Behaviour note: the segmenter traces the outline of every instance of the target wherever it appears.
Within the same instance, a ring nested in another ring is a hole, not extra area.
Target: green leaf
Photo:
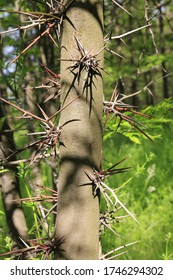
[[[141,142],[138,136],[134,135],[135,134],[127,133],[128,134],[124,133],[125,136],[127,137],[133,142],[137,144],[141,144]]]
[[[9,172],[9,170],[7,169],[2,169],[1,171],[0,169],[0,174],[7,172]]]

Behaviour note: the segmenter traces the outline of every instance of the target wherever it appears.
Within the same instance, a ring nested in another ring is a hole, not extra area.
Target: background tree
[[[23,244],[20,238],[27,242],[28,238],[28,232],[23,210],[22,210],[20,201],[15,201],[20,198],[19,181],[16,175],[16,169],[13,165],[9,166],[7,161],[5,167],[2,171],[0,179],[0,185],[2,194],[2,198],[7,221],[11,235],[15,242],[15,246],[22,247]],[[1,121],[3,118],[3,123],[1,131],[0,140],[0,158],[2,162],[6,160],[15,150],[15,145],[13,137],[13,133],[11,130],[7,120],[5,117],[6,113],[4,104],[0,103],[0,115]],[[2,96],[6,95],[6,87],[3,88],[2,84],[0,91],[0,95]],[[15,155],[10,160],[16,160]]]

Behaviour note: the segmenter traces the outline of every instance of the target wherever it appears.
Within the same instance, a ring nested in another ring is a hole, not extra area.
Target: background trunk
[[[0,174],[0,186],[2,194],[2,198],[5,212],[8,225],[11,237],[15,242],[18,247],[25,247],[24,243],[23,241],[27,242],[28,238],[28,231],[23,210],[21,206],[20,199],[19,181],[16,173],[16,169],[13,165],[8,165],[8,157],[16,150],[13,137],[13,133],[10,128],[10,127],[6,118],[3,123],[2,130],[0,134],[0,160],[6,164],[4,169],[8,169],[8,171]],[[0,118],[6,117],[5,108],[4,104],[0,103]],[[10,161],[16,160],[15,156],[10,157]],[[2,92],[0,88],[0,97]]]
[[[102,1],[74,1],[70,6],[67,12],[67,16],[75,27],[75,29],[68,21],[64,21],[62,40],[61,65],[61,82],[62,88],[61,105],[64,106],[77,96],[80,96],[61,113],[60,123],[62,125],[69,121],[72,121],[63,126],[62,133],[62,144],[60,150],[60,156],[61,160],[59,182],[58,209],[55,233],[56,240],[59,242],[59,248],[57,254],[57,259],[98,259],[99,251],[99,201],[98,196],[93,196],[93,190],[90,179],[86,175],[85,171],[92,172],[93,168],[99,170],[102,146],[102,133],[103,89],[102,78],[99,76],[93,77],[92,92],[88,91],[88,97],[85,90],[83,94],[83,85],[86,72],[84,71],[80,78],[80,82],[74,79],[74,75],[68,68],[75,62],[63,60],[78,60],[81,56],[77,48],[74,35],[78,38],[85,50],[89,51],[90,56],[96,54],[103,46],[102,6]],[[103,51],[97,57],[99,60],[99,66],[103,68]]]

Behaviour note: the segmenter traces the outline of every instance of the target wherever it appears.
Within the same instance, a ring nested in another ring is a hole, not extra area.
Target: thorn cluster
[[[147,129],[147,127],[143,124],[134,119],[135,114],[136,115],[140,115],[145,117],[150,118],[150,116],[143,114],[139,112],[134,109],[134,106],[124,103],[124,99],[128,98],[137,94],[142,91],[140,91],[135,93],[127,96],[124,95],[121,97],[120,98],[118,93],[117,95],[117,91],[116,86],[111,97],[110,101],[104,101],[104,112],[106,113],[106,117],[105,126],[110,116],[111,115],[116,118],[117,117],[121,118],[117,127],[118,128],[123,120],[127,122],[145,136],[152,141],[152,140],[148,134],[142,129],[140,127]],[[132,116],[129,115],[124,113],[130,113]]]
[[[110,168],[105,170],[102,170],[98,172],[96,169],[93,169],[92,173],[85,171],[85,173],[90,180],[91,180],[93,187],[93,195],[95,196],[99,194],[97,193],[101,193],[106,202],[107,208],[108,209],[117,208],[117,204],[121,206],[137,223],[139,223],[132,213],[131,213],[119,199],[115,193],[115,190],[109,187],[104,181],[106,178],[112,175],[124,172],[128,170],[129,169],[128,167],[124,168],[115,168],[116,166],[124,160],[122,160],[114,165]]]
[[[92,86],[95,85],[93,79],[94,77],[98,76],[102,77],[101,72],[100,70],[104,70],[99,66],[99,61],[97,58],[97,56],[100,52],[94,55],[90,54],[91,50],[90,51],[86,51],[79,40],[75,35],[74,38],[76,43],[77,49],[81,57],[77,60],[68,60],[70,61],[74,61],[74,63],[70,66],[67,68],[74,74],[74,78],[73,85],[77,79],[79,85],[79,83],[83,72],[85,73],[85,75],[83,79],[83,86],[82,84],[83,94],[86,89],[86,96],[90,95],[90,104],[92,100]]]

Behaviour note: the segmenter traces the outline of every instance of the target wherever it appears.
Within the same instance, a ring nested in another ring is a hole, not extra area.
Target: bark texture
[[[98,75],[92,77],[92,87],[87,90],[83,90],[84,81],[86,74],[85,70],[81,73],[79,82],[75,77],[79,69],[77,69],[72,73],[68,67],[71,67],[81,56],[77,48],[77,44],[74,36],[76,36],[84,48],[91,55],[95,55],[103,48],[102,1],[90,0],[84,1],[75,1],[70,5],[66,15],[72,24],[65,20],[63,26],[61,60],[61,104],[62,108],[77,96],[79,96],[61,113],[60,124],[63,125],[61,140],[63,144],[60,148],[60,156],[61,162],[60,167],[59,186],[57,216],[55,233],[55,237],[58,244],[57,258],[73,260],[81,259],[98,259],[99,255],[99,200],[98,196],[94,196],[91,182],[85,172],[92,172],[93,168],[99,170],[102,146],[102,124],[103,98],[103,86],[102,77]],[[99,52],[101,53],[96,57],[99,61],[99,66],[103,68],[103,52]],[[75,61],[64,61],[66,60],[73,60]]]

